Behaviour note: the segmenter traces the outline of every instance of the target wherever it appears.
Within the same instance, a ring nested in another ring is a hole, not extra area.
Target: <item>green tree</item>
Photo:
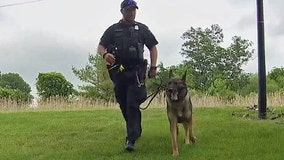
[[[111,82],[105,62],[102,57],[98,54],[94,55],[89,54],[88,61],[89,61],[87,65],[84,68],[78,69],[73,66],[72,69],[74,74],[82,81],[87,83],[86,85],[80,86],[79,87],[80,90],[82,90],[82,94],[85,96],[96,99],[102,99],[107,101],[112,100],[114,99],[113,86],[112,82]]]
[[[216,23],[210,27],[204,30],[201,28],[195,28],[191,27],[187,32],[183,33],[182,37],[180,37],[186,41],[182,45],[180,54],[185,57],[184,64],[190,67],[191,75],[194,75],[193,81],[194,89],[200,90],[204,92],[208,92],[209,87],[212,92],[212,85],[214,88],[214,82],[217,83],[216,79],[219,79],[218,82],[222,82],[226,89],[232,91],[237,91],[248,83],[248,75],[243,73],[242,67],[246,62],[250,60],[254,51],[251,47],[253,42],[241,38],[236,36],[232,38],[232,42],[227,49],[221,46],[223,39],[224,35],[221,28]]]
[[[271,93],[281,91],[281,88],[280,88],[278,83],[273,79],[272,79],[269,77],[267,77],[266,82],[267,86],[266,84],[266,91]]]
[[[248,74],[248,79],[249,79],[247,84],[241,89],[240,94],[246,96],[244,95],[248,95],[252,93],[258,93],[258,74],[254,73],[254,74],[252,73],[250,74]]]
[[[18,103],[29,103],[33,98],[33,96],[29,93],[31,92],[31,88],[28,83],[26,83],[20,75],[16,73],[1,73],[0,71],[0,99],[4,98],[5,99],[9,99],[17,102]]]
[[[0,99],[8,99],[14,101],[16,101],[18,103],[30,103],[33,98],[34,97],[30,94],[25,93],[17,89],[6,88],[0,87]]]
[[[50,72],[46,73],[39,73],[37,79],[36,83],[36,87],[38,92],[38,94],[41,98],[46,99],[56,96],[59,96],[67,98],[67,97],[71,95],[76,91],[73,89],[73,85],[71,82],[67,81],[65,77],[60,73],[54,72]]]
[[[270,79],[275,81],[278,86],[279,90],[283,90],[284,88],[284,69],[283,67],[277,68],[279,67],[275,67],[268,73],[267,77]]]
[[[16,89],[22,91],[23,93],[30,94],[31,90],[31,88],[29,84],[25,82],[21,76],[19,74],[15,73],[11,73],[1,74],[0,72],[0,87],[5,88]]]
[[[220,78],[216,78],[209,88],[208,91],[208,93],[213,94],[211,95],[223,97],[226,99],[229,99],[230,100],[234,98],[235,98],[235,92],[234,92],[230,90],[228,90],[227,85],[227,81],[224,79]]]

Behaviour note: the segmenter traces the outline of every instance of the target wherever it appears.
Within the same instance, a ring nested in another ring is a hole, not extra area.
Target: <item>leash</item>
[[[158,86],[155,92],[154,92],[147,96],[146,100],[151,97],[152,97],[146,106],[142,108],[143,107],[138,107],[142,110],[146,110],[150,105],[154,98],[162,91],[167,87],[163,86],[162,81],[163,83],[162,78],[159,73],[158,75],[161,81],[160,80],[160,84],[154,83],[152,83]]]
[[[153,96],[150,100],[146,106],[147,107],[142,108],[141,106],[140,109],[142,110],[146,110],[149,106],[150,104],[156,96],[156,95],[162,90],[158,88],[156,91],[157,92],[154,92],[148,96],[147,95],[146,101],[149,97]]]

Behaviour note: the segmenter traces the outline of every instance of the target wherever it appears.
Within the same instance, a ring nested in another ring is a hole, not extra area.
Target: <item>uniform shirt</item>
[[[109,46],[115,46],[118,51],[118,52],[122,52],[119,54],[125,54],[127,53],[127,49],[131,44],[130,40],[128,40],[132,38],[131,37],[129,29],[131,27],[135,30],[134,34],[138,34],[138,40],[140,44],[144,47],[145,44],[149,51],[152,47],[158,44],[158,42],[155,37],[146,25],[138,22],[134,22],[133,24],[126,24],[122,22],[122,20],[110,26],[104,33],[100,40],[100,45],[102,45],[108,49],[109,49]],[[120,39],[118,40],[115,38],[119,37]]]

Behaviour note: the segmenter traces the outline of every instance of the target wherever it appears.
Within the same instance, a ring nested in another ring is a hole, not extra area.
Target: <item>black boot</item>
[[[126,139],[125,150],[130,152],[135,150],[135,147],[134,142],[132,142],[128,140],[127,141]]]

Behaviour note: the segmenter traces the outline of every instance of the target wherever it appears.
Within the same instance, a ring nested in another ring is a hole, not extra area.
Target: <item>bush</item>
[[[37,78],[36,86],[38,93],[41,98],[46,99],[52,97],[60,96],[61,97],[66,97],[66,98],[74,93],[75,91],[73,88],[73,84],[72,84],[68,81],[66,79],[61,73],[54,72],[51,72],[47,73],[39,73],[39,74]]]
[[[14,101],[16,101],[18,103],[30,103],[33,98],[33,96],[29,94],[28,94],[16,89],[4,88],[0,87],[0,99],[8,99]]]

